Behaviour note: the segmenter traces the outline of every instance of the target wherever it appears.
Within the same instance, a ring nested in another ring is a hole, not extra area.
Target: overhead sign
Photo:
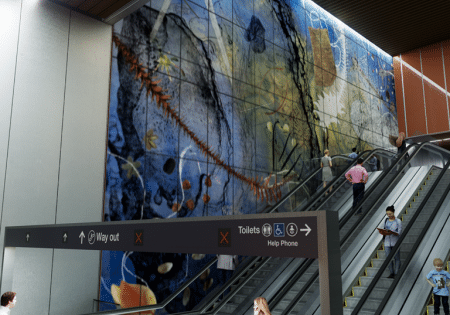
[[[189,218],[172,219],[110,222],[16,227],[7,227],[5,234],[5,247],[13,247],[59,248],[70,249],[157,252],[248,255],[258,256],[318,258],[318,235],[316,214],[311,213],[291,213]]]

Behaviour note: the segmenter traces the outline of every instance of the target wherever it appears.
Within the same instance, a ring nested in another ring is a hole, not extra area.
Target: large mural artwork
[[[354,146],[360,151],[389,146],[388,135],[398,133],[392,57],[388,55],[309,1],[271,0],[153,0],[114,26],[104,221],[110,221],[258,213],[270,207],[297,182],[309,175],[326,148],[332,155],[349,153]],[[101,300],[126,307],[160,303],[212,259],[212,255],[192,254],[151,254],[135,252],[104,252],[102,256]],[[164,314],[190,310],[228,278],[226,274],[213,266],[164,309],[147,314]]]

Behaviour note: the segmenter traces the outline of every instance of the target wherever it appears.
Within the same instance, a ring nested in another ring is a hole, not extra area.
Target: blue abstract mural
[[[114,28],[104,220],[108,221],[258,213],[272,206],[278,198],[311,172],[325,149],[329,149],[332,154],[349,153],[354,146],[360,151],[389,145],[388,135],[398,133],[392,58],[310,1],[268,0],[231,1],[223,0],[154,0],[116,24]],[[153,254],[134,252],[104,252],[102,256],[101,300],[126,307],[158,303],[164,300],[184,282],[198,272],[213,257],[200,254]],[[165,308],[148,314],[164,314],[190,310],[229,277],[213,266]]]

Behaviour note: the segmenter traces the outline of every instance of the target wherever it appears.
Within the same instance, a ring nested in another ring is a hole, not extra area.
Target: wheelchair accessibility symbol
[[[285,235],[285,227],[284,223],[275,223],[274,226],[274,236],[277,237],[284,237]]]

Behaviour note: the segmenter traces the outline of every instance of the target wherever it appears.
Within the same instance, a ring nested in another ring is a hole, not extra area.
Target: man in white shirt
[[[16,293],[14,292],[5,292],[1,297],[0,315],[8,315],[10,314],[10,310],[15,306],[16,302]]]

